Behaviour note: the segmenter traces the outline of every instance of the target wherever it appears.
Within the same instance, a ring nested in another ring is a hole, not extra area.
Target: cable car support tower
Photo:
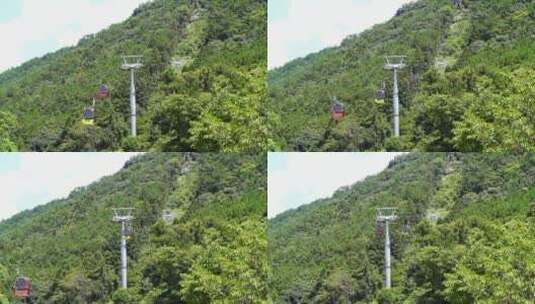
[[[136,107],[136,98],[135,75],[135,70],[139,69],[143,66],[142,61],[143,56],[137,55],[131,55],[127,56],[122,56],[123,62],[121,69],[130,71],[131,81],[130,98],[131,118],[131,135],[136,138],[137,135],[136,120],[137,116]]]
[[[129,226],[134,219],[134,216],[132,215],[134,208],[113,208],[114,217],[113,215],[113,221],[121,224],[121,270],[121,288],[127,289],[127,248],[126,243],[127,237],[129,233],[128,230]]]
[[[399,116],[399,100],[398,77],[398,71],[406,67],[406,65],[404,62],[406,56],[394,55],[396,56],[385,56],[386,65],[385,63],[384,70],[393,70],[393,119],[394,137],[400,137]]]
[[[397,212],[397,208],[386,207],[388,208],[377,208],[377,217],[376,221],[381,224],[384,224],[385,232],[385,247],[384,251],[385,251],[384,255],[385,261],[385,288],[391,288],[391,248],[389,228],[389,223],[398,219]]]

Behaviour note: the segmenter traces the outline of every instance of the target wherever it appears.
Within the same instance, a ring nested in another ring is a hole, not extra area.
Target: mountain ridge
[[[494,290],[509,288],[521,302],[533,300],[529,284],[512,284],[507,287],[500,283],[501,276],[495,276],[494,267],[501,267],[528,282],[530,274],[529,264],[532,259],[526,255],[535,245],[535,241],[529,233],[534,229],[532,218],[535,195],[534,184],[535,176],[533,155],[434,153],[412,153],[398,158],[382,172],[341,191],[329,198],[316,201],[295,210],[288,211],[268,221],[269,257],[273,268],[270,280],[270,298],[275,303],[462,303],[466,301],[505,301],[505,297],[498,292],[481,293],[479,287]],[[380,207],[397,207],[400,219],[391,224],[393,264],[393,289],[383,289],[383,236],[374,234],[376,211]],[[475,251],[478,246],[486,252],[494,247],[499,253],[487,263],[488,267],[478,270],[472,259],[484,258]],[[525,238],[525,247],[519,248],[518,268],[505,252],[517,247],[506,238]],[[501,231],[500,241],[493,242],[494,231]],[[511,226],[517,226],[522,236],[516,234]]]
[[[266,61],[265,22],[266,0],[249,0],[233,5],[224,1],[188,0],[156,0],[142,5],[126,20],[98,33],[83,37],[76,46],[63,49],[23,64],[0,75],[0,111],[9,117],[0,121],[2,136],[13,143],[3,150],[62,151],[126,150],[189,151],[225,150],[236,151],[257,150],[265,144],[263,130],[246,127],[264,118],[256,100],[262,98],[262,67]],[[129,138],[128,120],[129,116],[128,102],[130,81],[127,74],[121,70],[120,55],[143,54],[145,66],[137,73],[138,125],[140,135],[137,139]],[[102,83],[110,86],[111,98],[97,103],[95,126],[81,125],[82,110],[91,104],[91,99]],[[252,121],[238,121],[244,116],[250,117]],[[220,129],[208,128],[215,123],[220,124]],[[17,125],[10,121],[10,116],[18,120]],[[233,107],[242,106],[241,112]],[[244,78],[250,82],[245,86]]]
[[[265,161],[255,155],[235,154],[148,153],[136,157],[130,161],[117,173],[74,191],[66,198],[26,211],[0,223],[0,294],[8,294],[18,269],[33,281],[33,303],[138,303],[190,303],[198,299],[202,301],[233,301],[237,298],[259,301],[265,298],[265,286],[266,260],[262,258],[265,244]],[[126,291],[119,288],[119,226],[112,222],[112,207],[134,207],[133,235],[128,239],[129,287]],[[207,277],[221,280],[219,284],[206,285]],[[213,263],[224,260],[228,262],[222,271]],[[168,212],[173,219],[163,220],[164,211]],[[247,244],[238,245],[244,238],[249,240]],[[255,289],[248,288],[248,284],[257,284]],[[236,256],[241,256],[239,261],[232,260]],[[238,268],[245,277],[241,277]]]
[[[390,20],[347,38],[337,47],[325,49],[268,72],[269,89],[268,104],[272,119],[271,133],[279,148],[298,151],[460,151],[471,152],[482,151],[533,150],[531,109],[523,105],[533,102],[532,78],[526,74],[532,69],[533,29],[530,12],[535,12],[534,4],[527,1],[490,1],[468,0],[462,1],[462,7],[455,6],[455,1],[443,0],[421,0],[405,6]],[[392,74],[383,71],[384,55],[407,55],[407,68],[399,72],[401,108],[401,138],[391,138],[391,110]],[[334,95],[346,104],[346,119],[335,125],[329,118],[330,100]],[[504,121],[512,119],[520,121],[517,134],[508,129]],[[386,100],[376,100],[375,95],[384,80],[386,88]],[[499,103],[500,98],[510,101]],[[504,111],[495,110],[500,105]]]

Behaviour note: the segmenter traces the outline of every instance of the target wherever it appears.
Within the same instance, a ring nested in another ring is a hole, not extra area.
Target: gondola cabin
[[[379,105],[384,105],[386,96],[386,89],[385,82],[383,81],[380,88],[376,91],[376,93],[374,102]]]
[[[385,103],[385,95],[386,97],[385,90],[383,89],[379,89],[376,94],[376,98],[375,98],[374,102],[379,105],[384,105]]]
[[[378,90],[376,94],[376,98],[379,100],[384,100],[386,96],[386,93],[384,88],[382,88]]]
[[[376,235],[379,237],[383,235],[384,235],[384,224],[385,223],[377,221],[379,222],[376,222]]]
[[[132,237],[134,233],[134,226],[133,228],[132,223],[129,222],[126,226],[125,229],[125,235],[129,237]]]
[[[27,298],[31,296],[31,282],[29,278],[22,277],[18,277],[15,282],[12,289],[14,298],[15,297],[23,298]]]
[[[84,110],[84,119],[88,119],[90,120],[94,119],[94,109],[90,107],[89,107]]]
[[[86,125],[92,125],[94,124],[95,112],[93,107],[89,107],[84,110],[82,123]]]
[[[335,101],[332,106],[331,109],[331,116],[333,120],[338,121],[344,118],[345,116],[345,111],[343,103],[339,102],[340,101]]]
[[[109,90],[108,86],[103,84],[104,85],[101,85],[97,94],[96,95],[97,98],[100,99],[104,99],[109,97]]]

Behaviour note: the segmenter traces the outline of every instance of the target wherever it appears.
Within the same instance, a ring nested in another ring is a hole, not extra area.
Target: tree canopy
[[[33,303],[262,303],[267,301],[266,212],[266,163],[262,155],[232,154],[150,153],[131,159],[120,172],[72,192],[68,197],[21,213],[0,223],[0,294],[8,295],[18,270],[33,281]],[[128,290],[119,289],[120,239],[120,227],[111,221],[113,207],[134,207],[133,235],[127,240],[129,262]],[[165,209],[172,217],[167,219],[162,216]]]
[[[403,6],[390,21],[345,39],[339,47],[330,48],[289,63],[268,73],[268,99],[270,134],[277,149],[303,151],[459,151],[464,152],[535,151],[535,103],[535,79],[532,72],[534,68],[535,4],[531,1],[499,0],[420,0]],[[385,55],[406,55],[407,67],[399,72],[401,115],[401,137],[394,139],[392,128],[392,72],[383,70]],[[341,123],[334,123],[330,118],[331,95],[345,103],[346,117]],[[386,89],[386,97],[382,99],[376,96],[383,83]]]
[[[534,215],[535,205],[535,158],[533,154],[469,154],[447,153],[413,153],[396,158],[382,173],[337,191],[333,196],[281,214],[268,222],[268,254],[272,268],[269,283],[270,299],[275,303],[527,303],[535,301],[534,265],[535,227]],[[384,249],[384,236],[375,224],[377,207],[398,207],[399,220],[391,222],[392,252],[392,289],[383,289]]]
[[[83,37],[75,47],[69,47],[33,60],[0,74],[0,111],[5,114],[0,115],[0,149],[5,150],[16,148],[22,151],[112,151],[125,150],[148,151],[254,151],[265,150],[267,146],[267,131],[264,106],[267,52],[266,31],[267,0],[243,0],[230,2],[222,0],[156,0],[144,4],[135,10],[130,18],[98,33]],[[144,65],[136,74],[138,110],[138,138],[130,138],[129,74],[121,69],[122,55],[142,55]],[[90,105],[101,84],[109,85],[110,97],[96,102],[94,125],[82,123],[83,110]],[[11,115],[17,122],[7,134],[4,130],[4,115]]]

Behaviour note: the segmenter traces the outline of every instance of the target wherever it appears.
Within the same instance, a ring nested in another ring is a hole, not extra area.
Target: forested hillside
[[[493,154],[415,153],[397,158],[381,173],[338,191],[331,197],[279,215],[268,223],[269,258],[272,266],[270,278],[270,296],[275,303],[411,303],[534,303],[535,296],[535,154]],[[375,220],[377,207],[398,207],[399,219],[391,224],[392,254],[392,289],[383,289],[384,234],[377,230]]]
[[[271,134],[278,148],[283,150],[318,151],[385,151],[488,151],[535,150],[535,16],[535,2],[528,0],[419,0],[402,7],[390,21],[345,39],[339,47],[330,48],[289,63],[268,73],[269,92],[268,99]],[[407,67],[399,73],[401,113],[401,138],[392,138],[392,94],[393,80],[392,71],[383,70],[385,55],[406,55]],[[347,116],[338,125],[330,119],[331,97],[336,97],[345,104]],[[385,81],[386,97],[383,101],[375,97]]]
[[[266,24],[267,0],[154,0],[139,6],[128,20],[95,34],[83,37],[75,47],[66,48],[33,60],[0,75],[0,150],[65,151],[111,150],[204,151],[247,151],[265,149],[267,132],[264,104],[266,93]],[[144,66],[137,74],[138,124],[138,138],[130,138],[129,109],[130,75],[121,69],[122,55],[143,55]],[[84,108],[91,105],[92,99],[101,84],[109,85],[111,98],[96,102],[94,126],[82,124]]]
[[[120,172],[72,192],[68,198],[55,201],[22,213],[0,223],[0,294],[9,294],[17,269],[32,280],[35,303],[265,303],[267,296],[267,243],[265,231],[266,221],[266,165],[264,157],[245,154],[222,154],[157,153],[142,155],[128,162]],[[113,207],[134,207],[133,235],[127,241],[129,264],[129,289],[119,289],[120,239],[120,225],[111,221]],[[172,219],[162,217],[164,210],[171,211]]]

